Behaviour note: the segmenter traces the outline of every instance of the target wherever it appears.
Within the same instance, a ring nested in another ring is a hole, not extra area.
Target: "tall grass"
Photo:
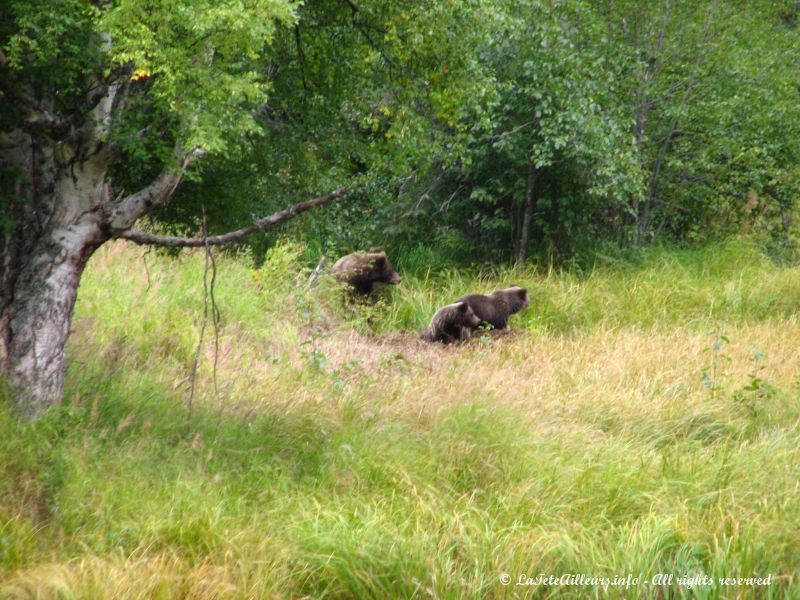
[[[800,286],[797,269],[774,266],[754,248],[739,243],[683,252],[653,251],[640,264],[611,264],[580,273],[503,268],[476,273],[445,271],[409,275],[376,306],[350,307],[339,302],[330,281],[308,289],[298,247],[283,243],[254,271],[244,259],[220,258],[216,296],[222,315],[216,391],[212,379],[214,336],[205,337],[192,417],[185,405],[203,309],[203,255],[190,253],[177,260],[147,255],[149,278],[138,251],[116,244],[93,257],[80,292],[72,340],[66,404],[37,423],[22,424],[5,409],[0,418],[0,597],[14,598],[423,598],[555,597],[664,598],[794,597],[800,594],[800,408],[797,388]],[[513,283],[530,287],[532,307],[511,319],[514,336],[481,338],[463,347],[427,346],[415,337],[437,307],[468,291],[486,291]],[[604,576],[773,576],[769,587],[523,587],[512,585],[520,574]]]
[[[666,329],[681,325],[703,328],[718,322],[762,321],[795,315],[800,307],[800,279],[796,268],[779,268],[756,246],[739,240],[701,249],[669,250],[657,248],[646,253],[640,262],[628,263],[612,259],[589,270],[539,270],[528,267],[490,267],[483,271],[463,273],[457,270],[423,271],[421,276],[405,280],[402,287],[394,291],[391,304],[381,321],[382,330],[423,327],[437,307],[464,294],[495,289],[515,284],[529,288],[533,308],[522,320],[521,326],[558,333],[582,331],[595,327],[642,326]]]

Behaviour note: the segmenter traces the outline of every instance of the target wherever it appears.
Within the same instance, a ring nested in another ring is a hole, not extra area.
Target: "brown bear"
[[[395,285],[401,283],[401,277],[395,270],[384,252],[379,253],[352,253],[341,258],[332,266],[332,272],[338,281],[348,284],[353,291],[366,296],[371,296],[387,283]]]
[[[510,315],[519,312],[529,304],[528,290],[517,286],[513,286],[506,289],[494,291],[488,295],[476,294],[471,294],[460,297],[455,301],[468,304],[480,321],[488,323],[496,329],[503,329],[507,326]]]
[[[422,339],[429,342],[440,341],[446,343],[469,340],[473,329],[477,327],[481,321],[468,305],[463,302],[457,302],[441,308],[435,313],[428,327],[421,335]]]

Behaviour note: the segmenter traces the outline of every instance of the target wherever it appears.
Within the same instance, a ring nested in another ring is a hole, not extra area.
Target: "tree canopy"
[[[299,198],[341,176],[359,189],[347,206],[311,214],[291,227],[316,253],[391,245],[408,249],[428,244],[442,260],[502,260],[527,254],[566,260],[608,243],[623,248],[659,240],[699,241],[755,229],[783,245],[794,223],[797,128],[800,123],[796,70],[798,36],[796,11],[781,2],[604,2],[527,0],[523,2],[422,3],[409,6],[364,2],[314,3],[297,8],[296,20],[277,24],[273,54],[264,66],[273,95],[257,117],[261,130],[227,156],[212,159],[202,180],[185,185],[161,220],[179,231],[197,230],[197,202],[227,197],[226,210],[213,212],[212,223],[221,230],[259,210],[266,198]]]

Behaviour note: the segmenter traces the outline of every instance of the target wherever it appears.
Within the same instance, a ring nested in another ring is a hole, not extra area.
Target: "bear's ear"
[[[385,253],[379,253],[377,257],[375,259],[374,263],[376,267],[382,268],[385,266],[386,262],[386,257]]]
[[[384,251],[382,251],[378,253],[379,256],[385,259],[386,257],[386,252]]]

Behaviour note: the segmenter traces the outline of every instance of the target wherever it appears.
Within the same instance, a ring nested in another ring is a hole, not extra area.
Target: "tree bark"
[[[112,82],[98,85],[96,95],[87,103],[93,108],[81,119],[60,118],[35,103],[33,96],[18,92],[30,101],[25,116],[14,124],[7,123],[0,131],[0,158],[5,166],[2,172],[6,203],[0,216],[0,374],[8,384],[18,412],[26,418],[38,418],[49,407],[61,401],[66,370],[66,346],[80,279],[87,262],[95,250],[115,234],[131,227],[136,220],[167,199],[180,181],[182,170],[172,168],[142,190],[125,198],[113,199],[109,193],[108,172],[118,157],[114,148],[104,142],[120,87]],[[181,161],[180,167],[191,159],[191,153]]]
[[[519,264],[523,263],[527,258],[531,222],[533,210],[536,173],[533,165],[530,161],[527,166],[526,187],[522,215],[522,219],[516,261]]]
[[[781,203],[781,214],[782,222],[784,229],[786,241],[786,246],[791,246],[791,220],[789,214],[785,205]]]
[[[67,227],[61,226],[44,236],[32,255],[21,265],[12,300],[4,312],[3,320],[7,325],[0,342],[0,352],[4,360],[4,368],[20,413],[29,418],[41,415],[45,409],[61,401],[65,372],[65,353],[79,281],[87,260],[104,239],[95,223],[75,222]]]
[[[19,412],[28,418],[39,417],[46,408],[61,401],[65,372],[65,351],[79,281],[86,263],[96,248],[110,237],[94,204],[102,193],[107,159],[102,153],[67,168],[60,164],[51,146],[22,131],[3,137],[6,161],[25,176],[16,181],[10,224],[0,236],[2,255],[2,298],[0,302],[0,369],[6,377]]]

